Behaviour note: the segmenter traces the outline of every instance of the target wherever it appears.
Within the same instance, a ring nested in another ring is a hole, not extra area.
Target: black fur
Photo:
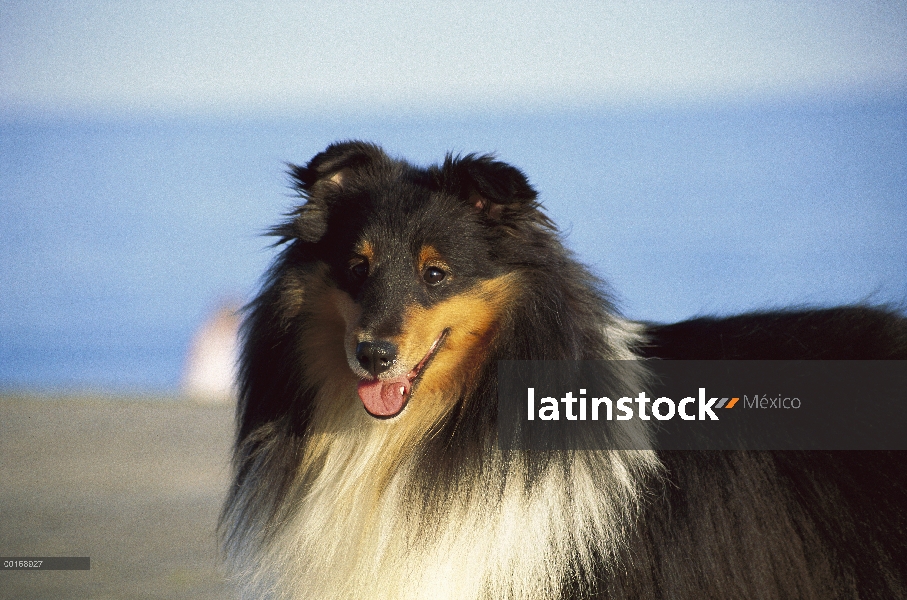
[[[621,584],[634,592],[622,597],[795,598],[907,598],[907,453],[882,451],[814,452],[661,452],[669,477],[665,493],[648,513],[645,537],[637,538],[637,551],[650,561]],[[859,306],[826,309],[807,309],[754,313],[726,318],[704,317],[670,325],[648,325],[648,344],[639,350],[647,358],[702,360],[907,360],[907,320],[889,309]],[[681,573],[693,562],[701,572],[688,572],[684,582],[695,582],[702,594],[658,591],[665,573]],[[646,564],[637,558],[630,564]],[[686,553],[693,548],[695,559]]]
[[[649,343],[640,350],[644,356],[668,359],[707,360],[782,360],[813,359],[818,360],[907,359],[907,320],[889,309],[857,306],[829,309],[795,310],[755,313],[721,319],[704,317],[669,325],[649,325],[648,330]]]
[[[503,320],[470,396],[460,398],[450,418],[425,433],[423,471],[415,495],[423,498],[426,514],[442,509],[452,494],[462,493],[458,482],[481,466],[483,448],[496,429],[496,362],[501,359],[572,359],[619,358],[605,331],[619,319],[600,282],[565,249],[552,222],[542,213],[534,191],[520,171],[489,156],[448,157],[442,165],[423,169],[387,157],[379,147],[355,141],[334,145],[291,173],[304,204],[273,232],[284,246],[245,319],[234,481],[221,522],[228,548],[266,545],[269,534],[251,535],[256,524],[269,523],[265,531],[276,530],[298,496],[291,497],[315,395],[301,372],[298,341],[317,324],[293,303],[302,283],[318,264],[328,265],[331,281],[363,307],[375,332],[398,333],[401,305],[430,306],[484,279],[519,271],[524,284],[519,301]],[[638,521],[622,523],[627,542],[619,551],[619,564],[593,574],[593,590],[580,577],[564,587],[563,597],[634,598],[888,598],[907,596],[907,470],[903,454],[880,452],[845,453],[661,452],[664,474],[644,482],[648,492]],[[726,319],[703,318],[673,325],[646,325],[644,335],[632,349],[645,358],[682,359],[907,359],[907,321],[895,312],[873,308],[848,308],[754,314]],[[369,228],[386,244],[385,256],[408,256],[425,240],[438,247],[459,275],[451,285],[434,290],[415,283],[403,262],[388,261],[367,283],[351,278],[347,257],[358,233]],[[558,457],[539,456],[540,465]]]

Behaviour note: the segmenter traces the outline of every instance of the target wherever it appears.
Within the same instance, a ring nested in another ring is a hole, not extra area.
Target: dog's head
[[[291,166],[291,176],[305,202],[276,233],[291,242],[284,263],[288,270],[299,269],[300,285],[285,284],[288,310],[305,320],[303,352],[311,377],[353,381],[365,409],[376,418],[397,416],[415,397],[442,391],[462,393],[475,379],[521,290],[520,266],[532,252],[533,233],[550,232],[554,227],[539,209],[535,192],[518,169],[487,156],[448,157],[442,165],[423,169],[388,157],[380,148],[357,141],[332,145],[304,166]]]

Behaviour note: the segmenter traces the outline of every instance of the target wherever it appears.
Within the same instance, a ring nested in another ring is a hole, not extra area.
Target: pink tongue
[[[410,380],[404,376],[390,380],[361,380],[358,385],[358,393],[367,411],[375,417],[392,417],[399,413],[405,405],[410,389]]]

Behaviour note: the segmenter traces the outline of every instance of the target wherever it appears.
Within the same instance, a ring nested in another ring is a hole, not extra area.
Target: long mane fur
[[[220,521],[222,542],[245,597],[273,599],[558,598],[886,598],[907,596],[907,465],[902,452],[655,452],[646,445],[649,433],[637,418],[600,428],[602,436],[632,440],[635,450],[503,451],[497,442],[497,365],[499,360],[619,360],[627,367],[612,373],[613,394],[638,390],[647,377],[644,358],[755,359],[774,358],[907,359],[907,319],[894,311],[861,307],[764,313],[659,326],[630,323],[619,316],[601,283],[570,254],[522,172],[489,156],[448,157],[440,166],[423,169],[388,157],[377,146],[350,141],[335,145],[290,172],[302,203],[274,232],[281,249],[244,319],[233,480]],[[416,201],[433,224],[457,214],[470,237],[462,248],[487,248],[495,276],[506,273],[511,299],[498,315],[491,341],[481,347],[479,366],[445,384],[414,392],[419,406],[445,407],[425,423],[412,419],[411,405],[394,419],[375,419],[363,410],[343,345],[344,329],[337,302],[347,302],[328,263],[338,247],[332,244],[357,222],[347,203],[383,195],[396,232],[405,228]]]
[[[361,408],[345,417],[346,428],[332,433],[318,456],[304,459],[314,437],[313,406],[338,391],[312,384],[299,366],[310,359],[297,344],[317,325],[296,300],[324,283],[318,271],[318,245],[294,235],[306,206],[275,231],[285,245],[257,298],[248,308],[240,373],[239,429],[234,461],[236,477],[221,521],[226,547],[250,597],[389,598],[554,598],[568,588],[587,589],[598,565],[608,562],[622,545],[623,524],[634,520],[647,479],[657,476],[658,463],[651,451],[502,454],[495,443],[497,393],[495,372],[498,359],[630,359],[639,337],[635,326],[618,318],[600,283],[566,251],[553,224],[540,211],[533,191],[506,231],[494,240],[502,262],[524,275],[518,302],[508,315],[483,363],[479,383],[461,397],[441,399],[456,407],[410,447],[395,447],[394,424],[370,418]],[[464,160],[449,158],[444,167],[449,172]],[[490,157],[470,157],[464,162],[491,161]]]

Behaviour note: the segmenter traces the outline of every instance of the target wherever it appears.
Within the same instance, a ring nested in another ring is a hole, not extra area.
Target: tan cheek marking
[[[424,357],[431,345],[447,327],[451,330],[442,348],[425,371],[403,414],[392,420],[371,425],[389,428],[381,452],[384,459],[376,466],[372,479],[378,487],[387,484],[395,470],[432,429],[433,425],[439,422],[448,414],[461,393],[473,385],[479,367],[485,358],[501,320],[518,291],[516,276],[507,276],[484,282],[472,290],[427,309],[411,307],[404,318],[404,334],[396,340],[401,350],[400,359],[413,366]],[[349,411],[344,422],[338,420],[337,425],[350,427],[356,420]]]
[[[442,348],[432,360],[420,381],[413,403],[408,409],[420,413],[427,418],[437,418],[439,410],[446,411],[450,406],[436,406],[418,401],[419,396],[439,396],[452,401],[471,386],[500,325],[501,320],[518,293],[517,277],[511,274],[483,282],[473,290],[447,300],[429,309],[414,308],[407,313],[404,320],[404,335],[400,338],[401,358],[414,366],[425,354],[433,341],[437,339],[446,328],[451,328]]]

